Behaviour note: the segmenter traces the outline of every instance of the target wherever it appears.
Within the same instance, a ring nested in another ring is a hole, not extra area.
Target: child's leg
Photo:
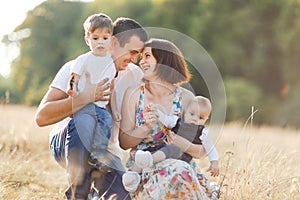
[[[153,162],[153,164],[155,164],[166,159],[167,158],[166,155],[162,149],[166,148],[164,146],[163,148],[159,150],[152,154]]]
[[[150,167],[154,164],[155,164],[166,159],[167,158],[171,158],[178,159],[182,154],[181,150],[177,147],[172,145],[166,145],[156,151],[152,154],[148,151],[144,151],[138,150],[136,153],[135,158],[135,162],[132,168],[132,170],[137,172],[141,172],[142,169]]]
[[[69,83],[68,89],[67,91],[67,95],[68,93],[71,97],[72,96],[77,92],[77,88],[80,76],[79,74],[73,73],[72,72],[71,77]]]
[[[132,171],[136,172],[141,173],[144,168],[148,168],[152,166],[153,164],[153,158],[151,152],[147,151],[137,150],[135,154],[134,163],[132,167],[131,168]]]
[[[158,151],[160,151],[162,152],[158,154],[160,155],[155,156],[154,161],[155,164],[156,159],[162,158],[161,155],[164,155],[165,157],[164,159],[170,158],[177,159],[181,157],[179,156],[181,156],[183,152],[176,146],[170,145],[168,144],[166,145]],[[161,161],[162,160],[158,160],[157,162]]]
[[[97,120],[97,125],[95,129],[91,153],[92,157],[103,163],[107,162],[105,157],[108,152],[107,149],[109,140],[111,136],[112,128],[112,118],[110,113],[105,109],[94,105],[95,113]]]

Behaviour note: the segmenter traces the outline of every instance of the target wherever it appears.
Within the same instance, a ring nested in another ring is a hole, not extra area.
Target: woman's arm
[[[146,137],[148,132],[150,131],[150,126],[146,125],[142,125],[141,127],[136,127],[135,125],[136,121],[135,117],[136,109],[138,104],[139,98],[140,86],[134,86],[136,87],[131,87],[126,90],[123,100],[122,105],[121,118],[120,129],[119,140],[121,148],[126,149],[124,150],[137,146],[142,140],[142,139]]]
[[[186,139],[178,135],[171,131],[169,131],[167,135],[167,143],[178,147],[181,151],[186,153],[190,155],[194,158],[200,159],[201,158],[207,155],[202,145],[192,143]]]

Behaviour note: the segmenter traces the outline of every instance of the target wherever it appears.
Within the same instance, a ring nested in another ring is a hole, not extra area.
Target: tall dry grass
[[[39,128],[33,121],[36,108],[31,108],[20,106],[0,105],[0,199],[7,200],[11,200],[16,199],[20,200],[37,199],[63,199],[63,194],[67,184],[65,171],[59,166],[56,163],[50,154],[48,138],[51,127]]]
[[[269,199],[300,199],[300,132],[292,129],[283,129],[271,127],[259,127],[245,128],[239,124],[228,124],[223,128],[221,136],[216,138],[216,146],[218,150],[220,158],[221,175],[217,178],[211,180],[218,182],[222,185],[222,192],[221,199],[231,200],[256,199],[262,200]],[[64,191],[67,186],[67,178],[64,169],[57,165],[49,153],[48,140],[49,132],[52,127],[40,128],[36,126],[33,120],[35,109],[22,106],[16,106],[0,105],[0,199],[6,200],[17,199],[64,199]],[[208,166],[207,158],[199,161],[204,171]]]

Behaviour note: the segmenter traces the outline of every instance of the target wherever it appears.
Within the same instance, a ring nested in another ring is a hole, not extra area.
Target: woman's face
[[[145,47],[142,53],[142,57],[140,61],[140,65],[144,73],[144,77],[145,79],[149,79],[149,78],[154,76],[155,75],[154,71],[157,65],[157,61],[153,55],[152,52],[152,48],[150,47]]]

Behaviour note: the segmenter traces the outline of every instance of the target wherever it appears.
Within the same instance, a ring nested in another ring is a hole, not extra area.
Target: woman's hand
[[[186,152],[188,148],[193,144],[186,139],[180,136],[179,136],[172,131],[170,129],[167,134],[167,136],[166,143],[169,144],[179,147],[182,150],[180,151]]]

